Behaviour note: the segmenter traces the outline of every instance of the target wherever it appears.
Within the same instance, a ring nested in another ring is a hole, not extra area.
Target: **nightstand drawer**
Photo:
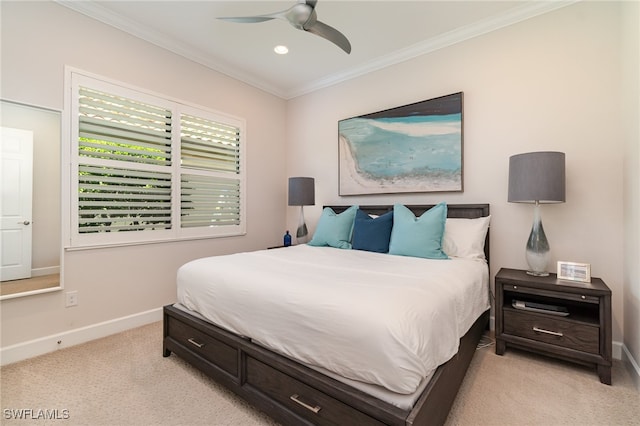
[[[521,312],[510,309],[504,309],[504,333],[555,345],[590,353],[598,354],[600,349],[599,346],[599,328],[597,327],[551,317],[547,315]]]

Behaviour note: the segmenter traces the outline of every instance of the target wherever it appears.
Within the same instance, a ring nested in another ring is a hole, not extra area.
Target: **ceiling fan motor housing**
[[[306,24],[313,25],[315,19],[312,20],[315,14],[314,9],[310,6],[305,3],[297,3],[286,11],[285,17],[289,21],[291,25],[298,29],[304,30],[306,25]]]

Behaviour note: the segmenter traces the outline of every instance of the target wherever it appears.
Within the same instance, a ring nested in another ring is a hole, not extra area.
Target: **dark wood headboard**
[[[489,204],[447,204],[447,217],[452,218],[466,218],[470,219],[489,216],[490,212]],[[393,205],[359,205],[359,209],[369,214],[380,215],[393,210]],[[408,208],[417,216],[420,215],[436,205],[404,205]],[[488,264],[490,257],[489,236],[490,228],[486,236],[484,248],[486,260]],[[351,206],[333,206],[329,205],[323,207],[330,207],[335,213],[341,213]]]

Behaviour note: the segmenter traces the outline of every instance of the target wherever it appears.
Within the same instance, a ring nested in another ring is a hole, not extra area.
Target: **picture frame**
[[[561,280],[574,281],[587,283],[591,283],[591,277],[590,264],[586,263],[571,262],[563,261],[557,261],[557,278]]]
[[[463,192],[463,91],[447,95],[398,107],[345,119],[338,121],[339,171],[339,196],[354,195],[429,192]]]

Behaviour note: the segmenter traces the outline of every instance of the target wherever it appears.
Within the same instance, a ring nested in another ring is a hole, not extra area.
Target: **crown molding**
[[[230,77],[286,100],[292,99],[382,69],[491,32],[573,4],[582,0],[560,0],[528,2],[505,13],[462,27],[370,61],[342,72],[335,73],[307,84],[287,90],[268,83],[256,76],[236,67],[212,59],[156,31],[151,31],[124,17],[114,13],[95,2],[67,0],[54,0],[56,3],[121,30]]]
[[[286,93],[277,87],[267,83],[261,79],[236,67],[213,60],[181,43],[156,31],[152,31],[142,27],[137,23],[115,13],[95,2],[89,1],[65,0],[52,0],[56,3],[96,20],[125,32],[197,63],[252,86],[286,100]]]
[[[560,0],[558,1],[543,1],[530,3],[514,9],[506,13],[459,28],[378,58],[343,72],[333,74],[307,85],[301,86],[286,93],[286,99],[290,99],[307,94],[375,71],[380,70],[435,51],[500,29],[564,7],[582,0]]]

